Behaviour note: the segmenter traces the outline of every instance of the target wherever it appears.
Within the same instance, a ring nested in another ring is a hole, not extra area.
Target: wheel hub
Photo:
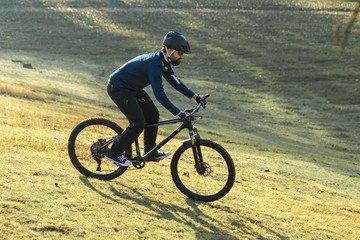
[[[198,171],[200,175],[207,176],[209,176],[212,171],[210,165],[208,163],[204,162],[202,164],[201,162],[200,170]]]

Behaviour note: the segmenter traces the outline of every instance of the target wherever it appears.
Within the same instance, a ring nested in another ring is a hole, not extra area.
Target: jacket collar
[[[161,51],[160,52],[160,56],[162,60],[162,63],[163,67],[165,70],[166,71],[171,68],[170,64],[167,62],[165,54]]]

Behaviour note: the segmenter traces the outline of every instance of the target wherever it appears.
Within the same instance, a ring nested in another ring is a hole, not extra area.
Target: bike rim
[[[213,148],[205,145],[200,145],[201,149],[203,160],[202,166],[199,172],[195,165],[193,151],[191,147],[187,148],[181,155],[178,161],[177,168],[177,174],[181,183],[187,191],[195,196],[202,197],[207,197],[211,198],[220,193],[225,189],[229,181],[230,175],[229,168],[222,154],[217,151]]]
[[[90,173],[98,175],[110,175],[121,170],[121,167],[106,159],[105,158],[105,154],[107,150],[111,147],[111,145],[104,148],[101,148],[103,142],[110,140],[112,137],[117,135],[116,131],[104,125],[100,124],[96,124],[94,125],[90,125],[82,129],[78,134],[74,143],[74,148],[75,154],[80,165]]]

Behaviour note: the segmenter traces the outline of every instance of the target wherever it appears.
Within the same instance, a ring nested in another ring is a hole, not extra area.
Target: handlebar
[[[189,117],[194,115],[195,113],[199,111],[199,110],[201,106],[204,110],[205,108],[205,103],[201,102],[193,109],[187,110],[184,111],[190,113],[190,116]],[[211,94],[206,94],[205,97],[206,100],[210,95]]]

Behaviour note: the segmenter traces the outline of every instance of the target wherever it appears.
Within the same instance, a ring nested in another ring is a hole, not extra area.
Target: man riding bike
[[[162,80],[163,76],[170,84],[170,85],[190,99],[206,103],[205,96],[196,94],[182,83],[175,75],[171,65],[178,66],[184,57],[184,54],[190,54],[191,52],[189,43],[183,35],[175,31],[171,31],[164,36],[162,51],[141,55],[134,58],[123,65],[110,75],[107,89],[110,97],[129,121],[129,125],[115,142],[107,153],[105,157],[119,165],[124,166],[129,166],[133,163],[124,157],[122,154],[126,148],[132,144],[144,130],[144,151],[146,153],[156,146],[156,139],[158,130],[157,126],[144,129],[144,125],[159,122],[159,111],[147,93],[142,89],[151,84],[152,89],[157,100],[169,111],[173,114],[183,118],[188,114],[179,110],[167,97],[164,91]],[[158,151],[151,159],[153,161],[158,161],[170,155],[170,152],[162,152]]]

